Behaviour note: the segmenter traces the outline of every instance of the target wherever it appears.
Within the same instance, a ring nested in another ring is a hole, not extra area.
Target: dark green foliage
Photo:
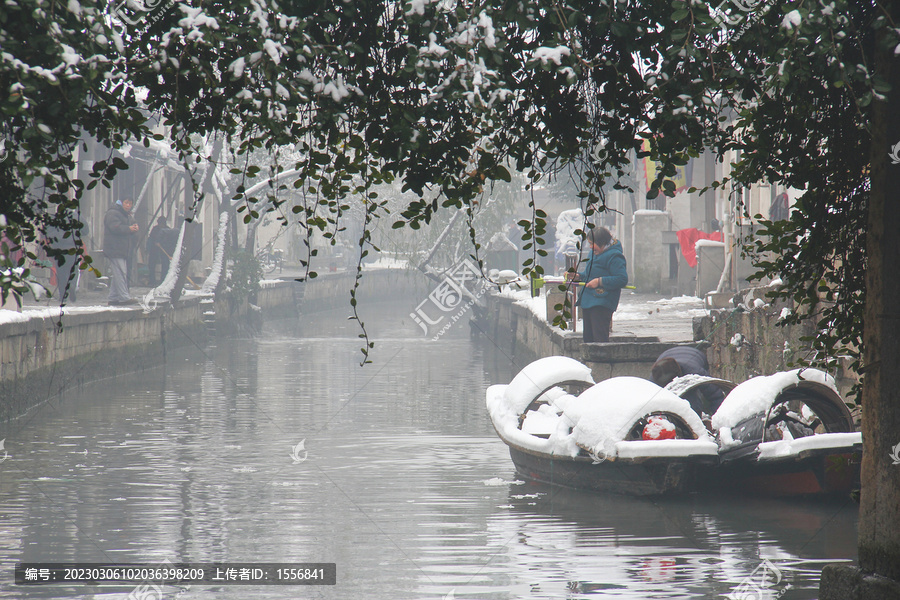
[[[227,272],[224,290],[225,297],[229,299],[235,306],[239,306],[246,300],[254,300],[260,288],[260,281],[263,275],[260,260],[250,252],[242,249],[229,251],[228,261],[230,265]]]
[[[739,185],[764,180],[805,190],[801,214],[777,235],[793,237],[792,257],[763,258],[763,266],[786,283],[785,295],[802,299],[823,280],[837,312],[830,318],[818,303],[811,308],[835,338],[859,349],[861,325],[850,325],[863,292],[857,272],[849,273],[834,258],[849,251],[855,267],[862,268],[859,201],[844,200],[864,197],[871,103],[890,91],[871,68],[875,44],[898,45],[891,6],[860,0],[836,0],[826,6],[800,3],[720,6],[677,0],[637,2],[538,1],[426,2],[363,0],[340,2],[293,0],[277,5],[248,0],[177,4],[148,14],[129,13],[132,24],[108,16],[106,5],[17,0],[0,5],[0,105],[2,134],[16,154],[0,164],[0,210],[11,221],[6,234],[16,241],[32,241],[57,206],[74,208],[86,189],[109,182],[126,165],[111,152],[83,181],[72,179],[75,147],[89,136],[110,148],[159,139],[150,128],[161,122],[193,181],[197,205],[203,198],[199,178],[213,134],[238,151],[232,170],[242,177],[231,202],[249,223],[283,203],[289,184],[274,180],[262,193],[247,194],[255,179],[296,170],[291,189],[304,199],[291,213],[307,234],[317,229],[333,242],[353,205],[364,213],[360,259],[371,245],[370,226],[384,212],[367,196],[373,182],[400,178],[404,188],[422,194],[390,217],[394,226],[418,230],[444,208],[464,208],[477,258],[472,216],[491,181],[509,181],[514,168],[532,180],[563,173],[573,176],[586,215],[604,209],[603,187],[623,188],[645,139],[661,168],[649,194],[674,194],[669,175],[706,148],[723,157],[740,155],[732,179]],[[532,256],[522,270],[535,276],[547,219],[533,207],[526,233]],[[0,280],[3,295],[21,293],[22,272]],[[291,165],[277,164],[285,146],[296,153]],[[756,246],[761,251],[779,250],[784,241],[772,236],[774,246]],[[314,276],[312,247],[307,246],[308,277]]]

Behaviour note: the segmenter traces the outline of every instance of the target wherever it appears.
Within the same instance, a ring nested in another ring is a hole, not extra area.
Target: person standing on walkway
[[[128,265],[139,229],[131,214],[133,203],[131,199],[124,199],[116,202],[106,213],[104,217],[104,237],[103,250],[109,266],[110,276],[108,305],[137,304],[136,300],[130,297],[128,275],[129,270]]]
[[[628,283],[626,260],[623,253],[621,243],[613,238],[609,230],[602,226],[588,231],[587,240],[592,253],[585,261],[585,268],[576,275],[576,281],[585,282],[577,303],[581,308],[584,326],[583,339],[585,343],[599,342],[608,343],[612,317],[619,304],[621,291]]]
[[[149,286],[154,287],[165,278],[168,271],[170,260],[174,249],[177,233],[167,225],[166,217],[160,216],[157,220],[157,224],[152,228],[148,236],[147,244],[149,275]],[[157,278],[156,271],[157,264],[161,267],[159,278]]]

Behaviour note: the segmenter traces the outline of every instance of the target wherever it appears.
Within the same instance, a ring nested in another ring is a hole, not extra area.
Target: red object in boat
[[[675,425],[663,417],[657,416],[651,416],[649,419],[642,432],[642,440],[657,440],[676,439],[676,434]]]

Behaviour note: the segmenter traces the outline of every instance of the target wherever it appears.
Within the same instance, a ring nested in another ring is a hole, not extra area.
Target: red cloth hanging
[[[677,236],[683,256],[690,267],[696,267],[697,261],[695,245],[698,240],[705,239],[719,242],[723,241],[723,236],[721,231],[709,233],[703,232],[695,228],[687,228],[676,231]]]

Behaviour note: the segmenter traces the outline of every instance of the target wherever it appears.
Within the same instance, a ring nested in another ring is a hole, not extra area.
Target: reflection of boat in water
[[[510,485],[505,501],[510,515],[499,524],[508,528],[497,535],[504,540],[514,538],[516,546],[510,553],[527,565],[538,563],[552,565],[551,557],[559,557],[559,571],[570,589],[584,593],[611,584],[625,587],[632,593],[627,598],[654,598],[669,597],[720,598],[729,593],[766,558],[779,567],[794,589],[817,590],[822,563],[855,559],[856,553],[856,505],[852,500],[827,498],[814,502],[797,502],[793,499],[749,497],[739,499],[699,493],[667,498],[638,498],[573,489],[529,481],[522,485]],[[813,593],[785,596],[816,598]]]
[[[485,397],[495,431],[508,446],[517,471],[527,478],[562,486],[637,495],[671,494],[709,488],[777,495],[844,493],[858,486],[861,436],[853,430],[852,418],[828,375],[815,369],[796,370],[755,378],[738,385],[712,378],[691,375],[674,381],[665,388],[637,377],[616,377],[594,384],[589,367],[567,357],[547,357],[527,365],[508,385],[489,386]],[[683,397],[699,386],[713,385],[729,392],[708,428]]]

